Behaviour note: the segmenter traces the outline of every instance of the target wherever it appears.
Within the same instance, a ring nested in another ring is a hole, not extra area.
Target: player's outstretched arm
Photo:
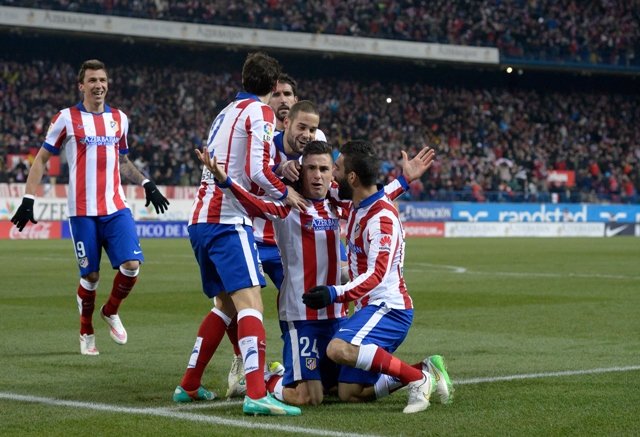
[[[407,154],[404,150],[401,152],[402,156],[402,164],[403,174],[407,180],[407,182],[410,182],[421,177],[432,165],[435,158],[435,151],[433,148],[425,147],[412,159],[410,161]]]

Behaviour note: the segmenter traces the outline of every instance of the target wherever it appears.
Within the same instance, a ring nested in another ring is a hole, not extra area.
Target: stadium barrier
[[[533,204],[515,203],[425,202],[398,202],[397,204],[407,237],[595,237],[640,236],[640,205],[547,203]],[[10,219],[20,204],[24,184],[0,184],[0,239],[47,239],[70,238],[66,209],[67,185],[45,185],[39,188],[34,214],[38,224],[29,224],[22,233],[12,226]],[[188,236],[186,224],[192,203],[193,187],[160,187],[172,203],[165,214],[158,215],[152,206],[145,207],[144,189],[137,186],[125,186],[125,192],[141,238],[184,238]]]

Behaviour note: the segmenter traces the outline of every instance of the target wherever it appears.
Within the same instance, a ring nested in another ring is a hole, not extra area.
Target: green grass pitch
[[[425,435],[638,435],[640,426],[640,240],[633,238],[605,239],[408,239],[404,274],[417,311],[412,329],[397,355],[411,363],[438,352],[444,356],[457,389],[453,406],[432,405],[426,412],[410,415],[402,414],[407,394],[402,391],[373,404],[343,404],[331,398],[323,406],[303,408],[303,416],[292,418],[244,417],[239,402],[215,401],[205,405],[175,406],[170,398],[184,371],[199,323],[211,306],[201,293],[198,270],[187,240],[142,240],[146,261],[133,293],[120,309],[129,334],[129,344],[120,347],[110,340],[105,324],[97,317],[95,324],[100,357],[80,356],[76,299],[77,275],[70,241],[0,241],[0,435],[56,435],[60,436],[117,435],[155,436],[354,435],[414,436]],[[271,285],[263,290],[268,360],[278,359],[281,347],[275,309],[275,290]],[[223,395],[232,352],[226,338],[205,375],[205,385]],[[110,290],[113,273],[104,259],[96,306],[102,305]]]

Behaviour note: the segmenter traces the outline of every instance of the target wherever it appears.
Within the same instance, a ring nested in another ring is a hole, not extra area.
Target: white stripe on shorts
[[[255,264],[252,254],[252,249],[249,244],[247,232],[246,231],[242,224],[236,224],[235,228],[238,233],[239,238],[241,243],[243,252],[251,280],[252,284],[260,284],[259,279],[256,273],[258,269]]]
[[[367,322],[356,334],[351,341],[351,343],[357,346],[361,345],[362,341],[389,311],[391,311],[391,308],[384,306],[382,306],[375,312]]]

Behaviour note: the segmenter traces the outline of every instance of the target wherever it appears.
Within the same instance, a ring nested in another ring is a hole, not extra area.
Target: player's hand
[[[303,294],[302,299],[304,304],[310,308],[315,309],[320,309],[325,307],[329,305],[334,302],[337,296],[336,292],[334,287],[325,286],[324,285],[314,287]]]
[[[435,150],[425,146],[413,159],[409,160],[406,152],[402,150],[402,164],[403,174],[408,183],[419,178],[431,167],[435,158]]]
[[[300,176],[300,172],[301,164],[296,160],[291,160],[284,162],[281,166],[281,176],[289,181],[294,182],[298,180]]]
[[[147,181],[143,186],[145,190],[146,200],[145,207],[152,203],[154,207],[157,214],[165,212],[168,208],[169,202],[162,194],[157,187],[153,181]]]
[[[307,202],[302,195],[301,195],[295,190],[290,186],[286,188],[288,193],[284,203],[290,206],[301,211],[306,211]]]
[[[195,151],[199,159],[203,164],[213,175],[216,180],[221,183],[225,182],[227,178],[227,175],[221,165],[218,165],[215,154],[212,159],[206,147],[203,147],[201,151],[197,149]]]
[[[35,224],[38,222],[34,218],[33,207],[34,209],[34,199],[23,197],[21,204],[11,219],[11,221],[18,229],[21,232],[29,221]]]

